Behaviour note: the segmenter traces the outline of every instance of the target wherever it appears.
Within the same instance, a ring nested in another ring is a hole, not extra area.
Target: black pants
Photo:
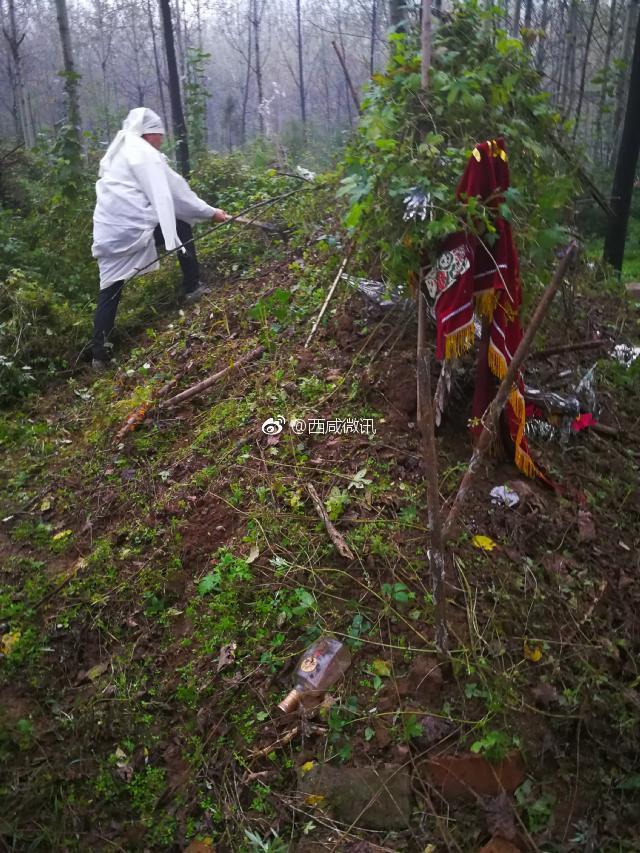
[[[108,361],[110,357],[108,344],[109,338],[114,328],[115,318],[123,287],[125,281],[117,281],[108,287],[100,290],[94,320],[94,331],[92,351],[93,358],[102,361]],[[196,255],[195,244],[192,242],[185,246],[186,252],[178,251],[177,255],[182,273],[182,287],[185,294],[192,292],[199,286],[199,266]],[[192,228],[189,224],[181,220],[176,220],[176,229],[178,237],[183,244],[193,238]],[[154,238],[156,246],[164,246],[164,240],[159,224],[154,231]]]

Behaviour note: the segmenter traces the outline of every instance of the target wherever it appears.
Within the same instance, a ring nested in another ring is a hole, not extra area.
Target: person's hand
[[[227,214],[224,210],[218,209],[211,219],[215,222],[221,223],[226,221],[231,218],[229,214]]]

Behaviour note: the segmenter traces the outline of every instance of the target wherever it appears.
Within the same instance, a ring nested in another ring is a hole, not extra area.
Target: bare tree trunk
[[[184,3],[182,12],[180,8],[180,0],[175,0],[175,44],[177,48],[176,53],[177,66],[179,69],[180,79],[184,82],[187,78],[187,70],[186,57],[187,53],[186,38],[184,30],[185,25],[184,18]]]
[[[169,128],[168,116],[164,92],[164,84],[159,54],[157,44],[157,40],[151,2],[151,0],[147,0],[147,6],[148,20],[152,41],[155,70],[163,120],[166,128]]]
[[[296,0],[297,34],[298,70],[298,84],[300,100],[301,117],[302,123],[306,134],[306,114],[305,91],[302,42],[301,13],[301,0]]]
[[[432,17],[431,19],[431,0],[422,0],[421,11],[421,52],[422,56],[421,77],[421,84],[422,90],[426,93],[429,87],[429,75],[431,59]]]
[[[601,86],[599,102],[597,112],[595,134],[596,158],[598,162],[603,163],[605,159],[603,148],[602,129],[602,123],[607,99],[608,79],[614,35],[616,23],[617,0],[611,0],[610,14],[603,63],[604,72]]]
[[[536,69],[541,73],[544,66],[546,47],[546,43],[548,19],[548,0],[543,0],[541,15],[540,28],[543,34],[543,35],[539,37],[536,59]]]
[[[521,5],[521,0],[515,0],[515,3],[511,28],[511,34],[515,37],[519,36],[520,27]]]
[[[370,59],[369,68],[371,77],[374,73],[375,61],[375,47],[377,35],[377,0],[372,0],[371,19],[370,53]]]
[[[184,177],[188,177],[190,171],[187,135],[182,104],[180,86],[173,34],[173,30],[169,0],[159,0],[163,26],[163,31],[169,82],[169,92],[171,105],[172,119],[176,149],[176,158],[180,172]]]
[[[137,5],[131,4],[128,9],[129,15],[129,30],[132,38],[133,54],[133,63],[135,71],[135,86],[137,94],[137,106],[144,106],[145,90],[140,60],[141,54],[141,47],[138,36],[138,9]]]
[[[553,91],[553,103],[555,108],[560,110],[563,93],[563,84],[562,77],[564,64],[565,48],[565,41],[561,39],[549,43],[549,63],[551,66],[551,72]],[[561,0],[559,8],[554,16],[553,6],[551,6],[550,23],[550,32],[559,34],[564,31],[566,24],[567,11],[568,7],[567,0]]]
[[[253,29],[253,35],[255,54],[255,72],[257,89],[259,130],[261,135],[265,135],[264,101],[262,69],[260,51],[260,25],[262,16],[264,9],[264,0],[251,0],[251,25]]]
[[[345,59],[335,40],[331,42],[336,53],[343,71],[347,87],[357,111],[359,110],[360,106],[358,95],[352,82]]]
[[[576,109],[575,122],[573,132],[573,142],[576,140],[580,122],[585,86],[588,60],[590,47],[593,35],[593,31],[598,10],[598,6],[599,0],[593,0],[593,6],[586,39],[581,74],[579,90],[578,103]]]
[[[624,41],[622,55],[622,59],[625,65],[625,71],[620,75],[615,94],[616,106],[613,121],[613,127],[615,138],[611,153],[610,166],[613,166],[618,148],[619,136],[624,116],[625,100],[627,89],[628,76],[626,70],[629,64],[633,47],[633,39],[636,28],[640,0],[629,0],[626,16]]]
[[[533,6],[533,0],[526,0],[525,7],[524,26],[527,30],[531,27],[532,20]]]
[[[404,32],[405,30],[404,22],[405,16],[405,4],[404,0],[389,0],[389,19],[391,29],[395,32]]]
[[[577,0],[570,0],[569,15],[564,50],[564,57],[561,81],[561,89],[560,100],[561,112],[566,116],[570,112],[573,95],[573,90],[575,82],[575,57],[577,37],[577,25],[578,21],[577,10]]]
[[[64,84],[67,102],[67,113],[68,123],[72,129],[78,148],[78,157],[81,150],[81,125],[78,88],[79,74],[76,72],[71,41],[66,0],[55,0],[58,25],[63,57],[65,83]]]
[[[23,81],[21,46],[26,34],[26,30],[19,36],[15,11],[15,0],[8,0],[9,30],[3,26],[3,32],[8,45],[12,63],[10,67],[10,81],[12,85],[14,101],[16,127],[22,142],[29,148],[34,146],[35,136],[26,90]]]
[[[252,57],[253,45],[250,10],[250,6],[247,17],[247,51],[246,62],[247,60],[245,79],[243,89],[241,118],[240,137],[240,144],[245,145],[247,134],[247,118],[248,104],[252,66]],[[253,0],[248,0],[251,6]]]
[[[202,23],[201,4],[201,0],[196,0],[195,7],[196,16],[197,32],[197,43],[198,49],[201,53],[204,51],[203,44],[203,28]]]
[[[634,45],[624,123],[617,159],[611,195],[611,205],[615,214],[609,220],[604,246],[604,260],[610,263],[620,272],[622,268],[627,229],[635,176],[640,145],[640,17],[637,15]]]

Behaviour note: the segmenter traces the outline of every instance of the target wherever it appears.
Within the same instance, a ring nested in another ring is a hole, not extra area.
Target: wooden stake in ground
[[[309,344],[313,337],[326,310],[335,290],[348,262],[352,249],[350,248],[342,261],[337,274],[329,290],[318,316],[314,322],[310,333],[305,343],[305,349],[308,348]]]
[[[354,556],[343,537],[332,523],[316,490],[312,484],[307,484],[307,489],[312,499],[317,514],[323,522],[329,536],[341,556],[345,557],[346,559],[353,560]]]
[[[438,472],[434,417],[431,390],[430,367],[426,343],[426,304],[420,283],[417,295],[418,320],[417,361],[417,406],[422,444],[422,451],[425,469],[430,540],[428,556],[436,609],[436,645],[440,651],[446,651],[448,633],[446,607],[446,567],[441,525],[440,504],[438,485]]]
[[[572,242],[567,248],[555,272],[552,280],[541,298],[527,329],[522,338],[494,399],[482,417],[482,430],[467,469],[452,504],[442,530],[443,543],[447,543],[470,488],[479,471],[481,463],[491,445],[496,429],[499,416],[505,404],[522,364],[528,353],[534,338],[548,310],[555,295],[563,281],[570,263],[577,254],[576,242]]]

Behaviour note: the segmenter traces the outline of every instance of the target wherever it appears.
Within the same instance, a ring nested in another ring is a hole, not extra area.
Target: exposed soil
[[[441,656],[434,647],[434,611],[426,565],[428,529],[416,412],[413,322],[372,308],[357,295],[343,295],[309,350],[303,346],[312,316],[308,307],[272,332],[266,357],[173,413],[152,412],[138,430],[113,443],[142,375],[123,371],[92,386],[88,402],[66,387],[34,403],[29,415],[43,433],[8,446],[1,530],[2,636],[21,635],[4,660],[0,741],[3,770],[0,839],[8,850],[299,850],[382,851],[637,850],[640,693],[638,674],[640,399],[619,374],[598,370],[598,420],[619,430],[616,438],[583,431],[561,442],[532,439],[534,454],[564,490],[555,492],[522,476],[506,458],[488,460],[463,513],[462,524],[449,552],[449,655]],[[285,282],[284,266],[272,266],[255,283],[228,283],[212,307],[193,314],[186,350],[174,349],[186,332],[164,329],[146,354],[161,384],[180,369],[179,391],[248,350],[262,331],[246,314],[259,295]],[[279,718],[274,706],[289,689],[295,658],[321,629],[350,640],[354,664],[323,704]],[[456,380],[437,440],[441,496],[451,498],[468,460],[472,361],[468,358]],[[557,315],[545,330],[547,347],[587,333],[618,339],[618,302],[591,294],[576,298],[574,322]],[[357,769],[366,770],[366,785],[394,816],[362,807],[370,822],[304,782],[306,764],[349,770],[339,789],[358,789]],[[263,435],[261,421],[281,413],[304,418],[367,417],[375,420],[376,435]],[[357,557],[350,564],[338,556],[308,501],[305,484],[314,481],[323,498],[345,501],[334,520]],[[526,381],[562,392],[561,370],[584,373],[596,356],[587,351],[532,361]],[[378,767],[398,778],[399,807],[374,793]],[[489,489],[508,482],[519,494],[514,509],[490,503]],[[236,641],[235,659],[218,670],[221,646]],[[471,543],[477,533],[496,545],[488,552]],[[639,320],[629,305],[628,329]]]

